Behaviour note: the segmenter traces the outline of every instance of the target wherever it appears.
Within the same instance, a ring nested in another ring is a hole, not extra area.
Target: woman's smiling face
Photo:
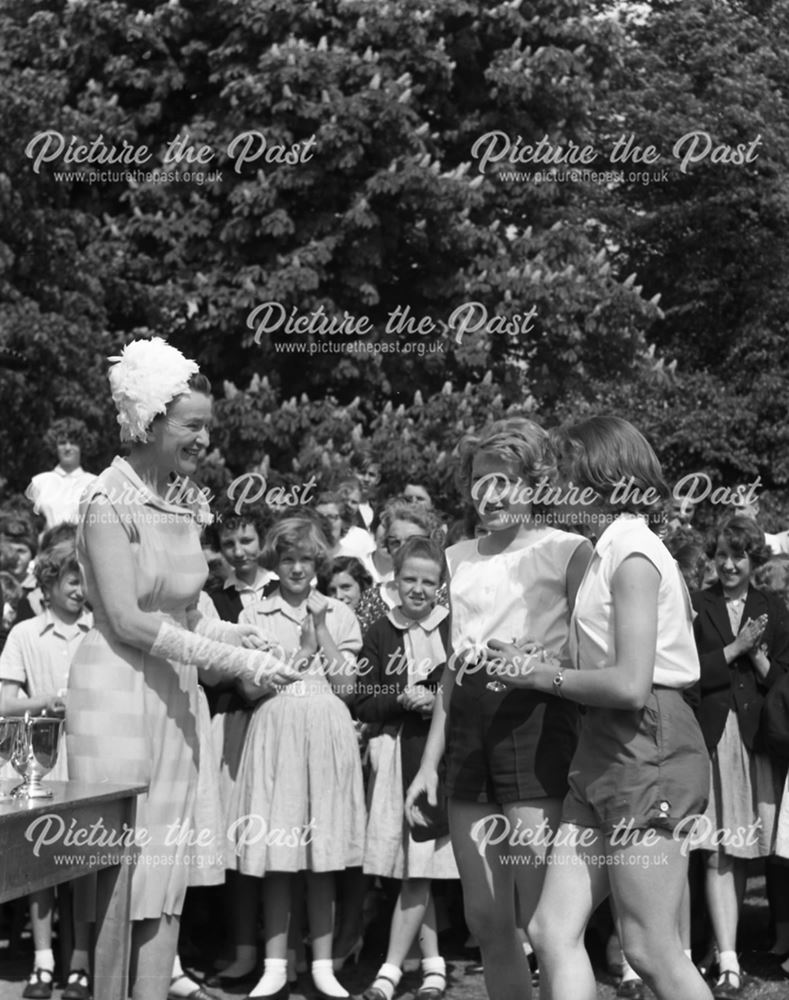
[[[719,536],[714,556],[715,567],[721,584],[726,592],[735,593],[742,591],[747,588],[753,571],[753,566],[749,555],[744,552],[737,552],[732,549],[725,537]]]
[[[518,463],[491,452],[481,451],[474,455],[471,472],[471,497],[483,528],[487,531],[498,531],[515,528],[531,518],[531,503],[526,499],[529,495],[528,483]]]
[[[191,392],[179,397],[169,406],[166,415],[153,421],[150,439],[158,454],[159,464],[168,471],[184,477],[194,475],[200,460],[210,443],[209,432],[212,415],[212,402],[209,396],[196,392]]]

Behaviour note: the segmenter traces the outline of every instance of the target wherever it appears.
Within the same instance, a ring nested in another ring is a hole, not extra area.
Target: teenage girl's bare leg
[[[313,956],[317,961],[331,959],[335,910],[335,877],[333,872],[323,873],[306,872],[306,888],[308,919]]]
[[[540,966],[540,1000],[594,1000],[596,993],[595,978],[584,942],[586,927],[593,912],[608,895],[608,879],[603,862],[606,850],[605,843],[599,832],[591,829],[562,824],[548,864],[542,893],[535,912],[527,928],[529,938],[537,954]]]
[[[706,876],[706,892],[711,923],[719,951],[735,951],[739,911],[745,887],[745,862],[719,852],[705,852],[707,869]]]
[[[430,879],[409,879],[402,882],[401,889],[392,916],[386,960],[386,964],[401,968],[412,945],[423,925],[430,895]],[[435,927],[433,926],[432,935],[435,939]]]
[[[517,889],[518,913],[518,927],[523,929],[527,928],[537,906],[544,882],[547,856],[550,852],[547,847],[539,845],[529,849],[515,845],[507,849],[520,854],[528,853],[530,864],[517,864],[512,868]],[[551,843],[560,823],[562,804],[562,799],[554,798],[522,803],[504,804],[501,811],[507,816],[511,830],[532,830],[545,820],[550,833]],[[523,937],[519,936],[523,948]]]
[[[449,807],[450,833],[463,887],[466,923],[480,946],[486,986],[490,1000],[529,1000],[531,993],[530,971],[517,929],[515,891],[516,879],[522,909],[529,913],[539,897],[545,873],[543,850],[511,843],[507,831],[514,832],[516,819],[521,818],[521,829],[537,828],[545,817],[545,799],[509,805],[502,809],[495,805],[472,803],[450,800]]]
[[[288,928],[291,914],[291,874],[279,872],[267,874],[263,881],[263,910],[265,934],[265,958],[270,959],[287,959]]]
[[[648,831],[655,835],[649,840],[608,849],[614,863],[608,866],[608,875],[621,929],[623,950],[630,964],[660,1000],[711,1000],[710,990],[684,950],[680,930],[681,910],[687,878],[687,856],[683,854],[681,846],[668,831]]]

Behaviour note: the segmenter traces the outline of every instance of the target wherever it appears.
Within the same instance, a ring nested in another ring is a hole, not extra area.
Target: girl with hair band
[[[349,995],[334,976],[332,955],[336,872],[361,865],[364,845],[365,812],[361,765],[353,722],[345,702],[353,698],[357,655],[362,643],[358,622],[349,607],[312,589],[312,579],[329,565],[328,545],[315,519],[291,515],[274,524],[266,536],[261,561],[279,577],[274,593],[242,612],[240,621],[254,623],[286,653],[301,647],[304,668],[298,684],[260,702],[249,723],[230,812],[239,872],[264,878],[265,967],[263,976],[250,993],[250,998],[281,1000],[288,995],[287,950],[294,876],[305,872],[308,917],[313,955],[311,974],[318,996],[327,1000],[345,1000]],[[248,698],[260,700],[257,690],[242,684]]]
[[[204,502],[189,482],[207,445],[211,414],[210,384],[191,361],[159,338],[128,344],[109,372],[122,440],[132,445],[127,459],[116,458],[81,499],[77,551],[94,620],[73,661],[68,682],[67,744],[69,776],[81,781],[148,785],[137,801],[137,826],[147,834],[132,873],[131,893],[133,1000],[165,1000],[173,971],[180,917],[191,868],[183,860],[190,847],[167,836],[173,824],[190,824],[194,816],[199,752],[197,668],[246,678],[264,690],[296,680],[299,671],[268,651],[243,645],[265,645],[256,627],[208,621],[197,611],[197,599],[208,570],[201,550],[199,522],[205,518]],[[93,907],[83,898],[84,916],[93,917]]]
[[[422,821],[419,800],[424,793],[435,804],[439,762],[444,754],[450,834],[463,888],[466,923],[480,946],[487,990],[491,1000],[521,1000],[531,992],[530,970],[517,926],[526,927],[540,894],[544,876],[547,838],[559,823],[562,800],[567,790],[567,772],[577,739],[577,708],[546,693],[510,691],[486,671],[487,642],[503,635],[516,642],[535,637],[568,662],[569,619],[577,588],[592,550],[585,538],[546,525],[530,501],[540,481],[555,471],[547,433],[529,419],[514,417],[494,423],[485,433],[462,441],[459,486],[474,503],[484,535],[452,545],[446,552],[449,580],[451,652],[443,679],[443,697],[437,699],[422,763],[406,797],[406,814],[413,825]],[[523,829],[540,833],[530,840],[522,836]]]
[[[541,995],[548,1000],[591,1000],[596,994],[594,975],[584,944],[585,929],[593,911],[610,893],[615,906],[623,950],[628,962],[661,1000],[709,1000],[710,992],[680,940],[681,910],[687,881],[688,851],[672,834],[679,824],[703,810],[707,801],[709,764],[699,725],[681,692],[699,679],[699,662],[693,637],[691,600],[676,563],[656,534],[669,493],[652,447],[632,425],[617,417],[595,416],[557,433],[563,494],[561,502],[568,518],[590,522],[598,536],[592,558],[578,591],[570,632],[575,669],[565,669],[551,644],[531,644],[527,663],[523,652],[504,640],[490,642],[506,684],[554,697],[557,702],[584,704],[579,743],[570,768],[570,786],[539,905],[527,930],[541,962]]]

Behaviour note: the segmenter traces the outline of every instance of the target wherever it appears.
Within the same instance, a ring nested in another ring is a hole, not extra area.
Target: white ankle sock
[[[287,985],[287,959],[265,958],[264,974],[250,993],[249,997],[259,997],[273,995]]]
[[[421,962],[422,976],[421,988],[432,989],[442,990],[446,988],[446,964],[444,959],[438,955],[433,957],[423,958]]]
[[[52,972],[54,972],[55,963],[53,951],[50,947],[49,949],[36,950],[34,953],[34,967]]]
[[[339,1000],[344,1000],[350,996],[348,992],[337,980],[334,974],[332,958],[323,960],[314,960],[311,965],[311,973],[313,982],[317,990],[330,997],[335,997]]]
[[[381,990],[388,1000],[392,1000],[396,988],[402,977],[402,970],[390,963],[384,963],[379,969],[373,984],[375,988]]]
[[[719,968],[720,972],[729,971],[740,974],[740,967],[736,952],[732,951],[721,951],[718,956]]]

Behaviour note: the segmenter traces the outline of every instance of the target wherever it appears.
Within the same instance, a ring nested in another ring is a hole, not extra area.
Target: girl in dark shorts
[[[499,668],[507,684],[585,705],[579,743],[570,768],[569,788],[538,907],[528,930],[541,963],[541,995],[548,1000],[590,1000],[596,996],[595,980],[584,944],[585,925],[609,891],[615,905],[625,957],[661,1000],[709,1000],[711,993],[680,942],[680,912],[687,873],[687,852],[672,832],[684,818],[704,812],[708,791],[708,759],[699,727],[681,692],[699,678],[699,663],[692,632],[690,599],[676,564],[647,521],[657,521],[668,492],[657,458],[644,437],[624,419],[594,416],[557,434],[566,517],[589,521],[598,536],[592,559],[578,591],[571,626],[571,643],[576,669],[565,671],[560,663],[540,662],[531,646],[529,662],[512,643],[492,642],[491,646],[505,662]]]
[[[491,1000],[522,1000],[530,994],[530,972],[516,925],[526,926],[539,897],[545,870],[546,844],[558,824],[569,764],[577,741],[577,708],[546,694],[508,690],[486,670],[487,641],[505,635],[519,641],[534,637],[554,649],[569,666],[569,617],[576,590],[591,554],[591,545],[580,536],[548,527],[532,510],[531,499],[541,478],[552,474],[548,434],[528,419],[512,418],[495,423],[481,438],[469,438],[462,445],[460,475],[466,495],[471,497],[485,535],[451,546],[447,551],[451,616],[449,669],[443,674],[443,696],[436,700],[431,729],[420,769],[409,790],[405,806],[409,821],[417,825],[422,818],[417,801],[424,792],[435,803],[438,764],[445,753],[450,835],[463,886],[466,922],[480,945],[487,989]]]

